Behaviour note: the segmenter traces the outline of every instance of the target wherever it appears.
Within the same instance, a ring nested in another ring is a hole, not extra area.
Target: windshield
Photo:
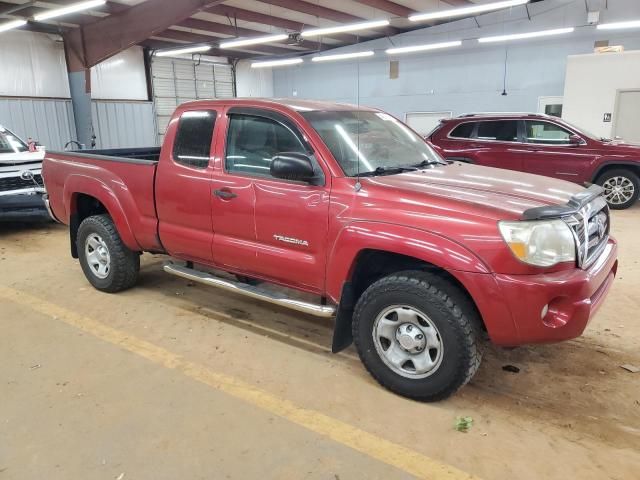
[[[358,111],[310,111],[312,112],[300,112],[318,133],[348,176],[377,172],[390,171],[397,174],[402,167],[417,167],[435,163],[445,163],[442,159],[424,140],[405,125],[390,115],[382,112]]]
[[[24,152],[28,151],[28,146],[18,137],[8,130],[0,126],[0,154],[7,153],[17,153]]]

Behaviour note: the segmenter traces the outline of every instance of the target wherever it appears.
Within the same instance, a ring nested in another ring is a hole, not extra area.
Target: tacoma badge
[[[283,242],[288,243],[304,246],[309,246],[309,244],[307,240],[302,240],[275,234],[273,236],[275,240]]]

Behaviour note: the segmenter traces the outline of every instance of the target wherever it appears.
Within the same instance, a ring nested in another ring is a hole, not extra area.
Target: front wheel
[[[640,194],[640,181],[637,175],[632,171],[625,169],[614,169],[606,172],[597,179],[596,183],[604,188],[604,196],[610,208],[619,210],[629,208],[637,201]]]
[[[110,217],[104,214],[89,217],[83,220],[79,227],[77,237],[77,250],[82,269],[87,279],[96,289],[110,293],[114,293],[130,288],[136,283],[140,265],[139,254],[127,248],[122,241]]]
[[[417,271],[406,271],[383,278],[372,284],[361,296],[356,307],[353,320],[353,335],[360,358],[367,369],[380,384],[397,394],[422,401],[435,401],[447,398],[468,382],[478,369],[481,359],[479,327],[480,320],[474,306],[455,285],[434,274]]]

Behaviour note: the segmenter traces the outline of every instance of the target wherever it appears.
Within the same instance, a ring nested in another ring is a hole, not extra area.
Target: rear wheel
[[[372,284],[359,299],[355,310],[353,322],[353,335],[359,355],[366,368],[381,385],[398,394],[421,401],[434,401],[446,398],[468,382],[476,372],[481,360],[479,325],[479,319],[476,310],[455,285],[433,274],[417,271],[407,271],[388,276]]]
[[[78,230],[77,241],[77,249],[81,266],[87,279],[96,289],[110,293],[118,292],[132,287],[136,282],[140,265],[139,254],[127,248],[122,241],[109,215],[97,215],[86,218],[81,224]]]
[[[614,169],[606,172],[597,179],[596,183],[602,186],[605,190],[604,195],[609,207],[613,209],[625,209],[630,207],[637,201],[640,194],[640,181],[637,175],[632,171],[625,169]]]

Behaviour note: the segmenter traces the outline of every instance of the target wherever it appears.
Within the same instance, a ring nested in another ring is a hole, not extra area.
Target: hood
[[[615,153],[622,153],[636,156],[636,159],[640,161],[640,143],[632,142],[626,142],[623,140],[614,140],[610,142],[601,142],[604,148],[615,149]]]
[[[373,188],[378,188],[394,190],[396,200],[402,203],[423,202],[426,195],[440,197],[447,203],[471,205],[481,215],[487,215],[495,219],[519,218],[525,210],[542,206],[566,204],[572,196],[585,189],[579,185],[565,181],[537,175],[477,165],[456,162],[451,164],[401,174],[366,178],[361,179]],[[451,208],[452,212],[461,207]]]
[[[44,150],[33,152],[24,152],[0,153],[0,165],[13,165],[25,163],[29,163],[41,161],[44,159],[45,154]]]

